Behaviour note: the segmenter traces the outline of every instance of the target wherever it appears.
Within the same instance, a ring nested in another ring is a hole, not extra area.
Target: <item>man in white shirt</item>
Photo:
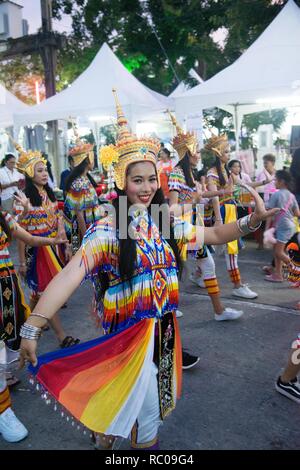
[[[17,171],[15,167],[16,165],[16,157],[12,154],[7,154],[1,163],[0,175],[1,195],[1,204],[2,210],[6,211],[11,213],[13,209],[14,197],[14,193],[18,191],[19,187],[21,186],[24,179],[24,176]]]

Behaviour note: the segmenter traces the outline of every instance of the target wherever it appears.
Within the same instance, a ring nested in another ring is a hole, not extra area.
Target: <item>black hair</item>
[[[160,152],[165,152],[163,153],[167,154],[168,158],[170,158],[171,154],[169,150],[167,149],[169,148],[164,147],[162,148],[161,148]]]
[[[176,166],[181,168],[184,174],[185,180],[188,187],[193,188],[195,187],[195,183],[193,178],[191,165],[190,162],[189,154],[190,153],[186,152],[184,157],[180,160]]]
[[[1,167],[4,167],[7,162],[11,159],[13,158],[16,159],[16,156],[15,155],[11,153],[7,153],[1,162]]]
[[[222,187],[226,186],[227,182],[222,171],[222,163],[220,158],[218,157],[216,157],[215,163],[215,167],[216,167],[219,179],[220,184]],[[226,163],[224,167],[227,174],[228,179],[230,175],[230,174],[227,166]]]
[[[285,170],[278,170],[277,172],[276,170],[275,178],[276,176],[277,180],[282,181],[286,184],[287,188],[290,189],[291,185],[292,178],[289,172]]]
[[[122,281],[129,281],[131,287],[131,282],[134,272],[136,260],[136,241],[128,236],[128,237],[119,239],[119,268]],[[176,258],[177,266],[180,275],[182,271],[182,262],[179,251],[178,246],[174,237],[174,231],[170,222],[170,237],[165,239],[172,249]],[[126,192],[117,188],[116,189],[118,197],[112,202],[115,210],[116,222],[116,230],[119,230],[119,206],[120,196],[126,196]],[[100,288],[100,299],[103,299],[105,292],[109,286],[108,278],[106,273],[99,272]],[[166,203],[163,192],[160,187],[156,192],[154,196],[148,211],[151,215],[151,204],[161,205]],[[127,228],[131,222],[131,218],[127,209]],[[162,214],[160,211],[160,219],[158,225],[160,231],[162,227]]]
[[[89,157],[86,157],[79,165],[73,168],[66,181],[65,189],[65,193],[69,191],[71,186],[75,179],[76,179],[82,175],[86,169],[89,163]],[[95,189],[97,185],[97,184],[90,174],[88,173],[87,172],[87,177]]]
[[[232,161],[231,159],[229,163],[228,164],[228,169],[231,170],[232,166],[236,163],[238,163],[240,167],[240,171],[239,174],[241,175],[242,166],[240,160],[234,159]]]
[[[2,211],[0,209],[0,224],[3,230],[7,236],[7,241],[10,242],[12,237],[11,230],[4,216]]]
[[[276,156],[272,154],[268,153],[270,154],[265,154],[263,157],[263,161],[268,161],[273,163],[274,165],[276,161]]]
[[[30,202],[33,207],[38,207],[42,206],[42,198],[39,192],[37,187],[35,185],[32,178],[31,178],[26,175],[25,178],[25,195],[29,198]],[[56,202],[56,198],[53,191],[50,187],[48,183],[47,184],[43,186],[49,198],[52,202]]]

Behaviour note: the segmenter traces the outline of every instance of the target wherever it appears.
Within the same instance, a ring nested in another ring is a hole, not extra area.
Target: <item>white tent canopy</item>
[[[119,100],[126,115],[133,126],[133,121],[154,111],[160,111],[165,109],[167,99],[143,85],[124,67],[106,43],[104,43],[95,58],[86,70],[75,80],[71,86],[54,96],[24,112],[19,112],[14,115],[15,122],[19,125],[26,125],[34,123],[60,119],[68,119],[72,117],[83,117],[110,123],[112,118],[116,115],[114,98],[112,92],[112,87],[117,89]]]
[[[13,125],[13,114],[17,112],[26,112],[27,109],[31,108],[13,95],[13,94],[6,90],[4,86],[0,84],[0,128],[5,128]]]
[[[240,127],[243,115],[264,110],[300,104],[300,63],[299,59],[300,43],[300,10],[293,0],[289,1],[273,21],[259,37],[239,59],[204,83],[193,88],[175,98],[176,113],[180,119],[199,111],[217,106],[227,110],[234,115],[236,128]]]

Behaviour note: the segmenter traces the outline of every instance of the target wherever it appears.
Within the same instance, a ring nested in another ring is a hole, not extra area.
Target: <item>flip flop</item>
[[[265,276],[265,278],[264,279],[269,282],[277,283],[281,283],[285,280],[282,279],[279,279],[272,274]]]
[[[7,373],[6,376],[7,387],[12,388],[21,382],[21,380],[17,377],[11,373]]]

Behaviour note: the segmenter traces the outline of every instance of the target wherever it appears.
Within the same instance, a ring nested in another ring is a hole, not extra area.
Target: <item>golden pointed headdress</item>
[[[79,165],[88,157],[91,163],[93,164],[94,162],[94,153],[93,151],[94,145],[82,141],[79,136],[78,131],[74,124],[73,119],[72,122],[73,131],[75,136],[75,145],[70,148],[69,151],[69,156],[71,156],[73,160],[74,166],[75,167]]]
[[[115,145],[105,146],[100,151],[100,160],[105,169],[110,171],[111,181],[114,178],[116,185],[119,189],[124,190],[126,185],[126,174],[129,164],[147,161],[152,162],[154,165],[156,170],[157,157],[160,147],[160,142],[156,139],[143,137],[139,139],[137,136],[130,132],[127,121],[117,97],[116,90],[112,89],[116,103],[117,117],[117,127],[118,131],[117,136],[117,141]],[[112,183],[109,189],[112,189]]]
[[[41,162],[46,165],[46,160],[42,156],[41,152],[32,150],[24,151],[22,147],[18,143],[14,141],[12,137],[8,134],[12,142],[19,154],[19,155],[16,167],[19,172],[32,178],[34,177],[34,168],[36,164]]]
[[[205,149],[214,153],[216,156],[221,157],[223,152],[227,148],[229,144],[228,139],[226,134],[216,135],[213,134],[211,138],[206,142]]]
[[[177,135],[172,139],[172,145],[177,152],[180,160],[184,157],[188,150],[191,154],[195,154],[198,145],[197,138],[195,134],[191,132],[187,132],[185,133],[179,125],[175,117],[169,112],[170,117],[173,124],[176,128]]]

